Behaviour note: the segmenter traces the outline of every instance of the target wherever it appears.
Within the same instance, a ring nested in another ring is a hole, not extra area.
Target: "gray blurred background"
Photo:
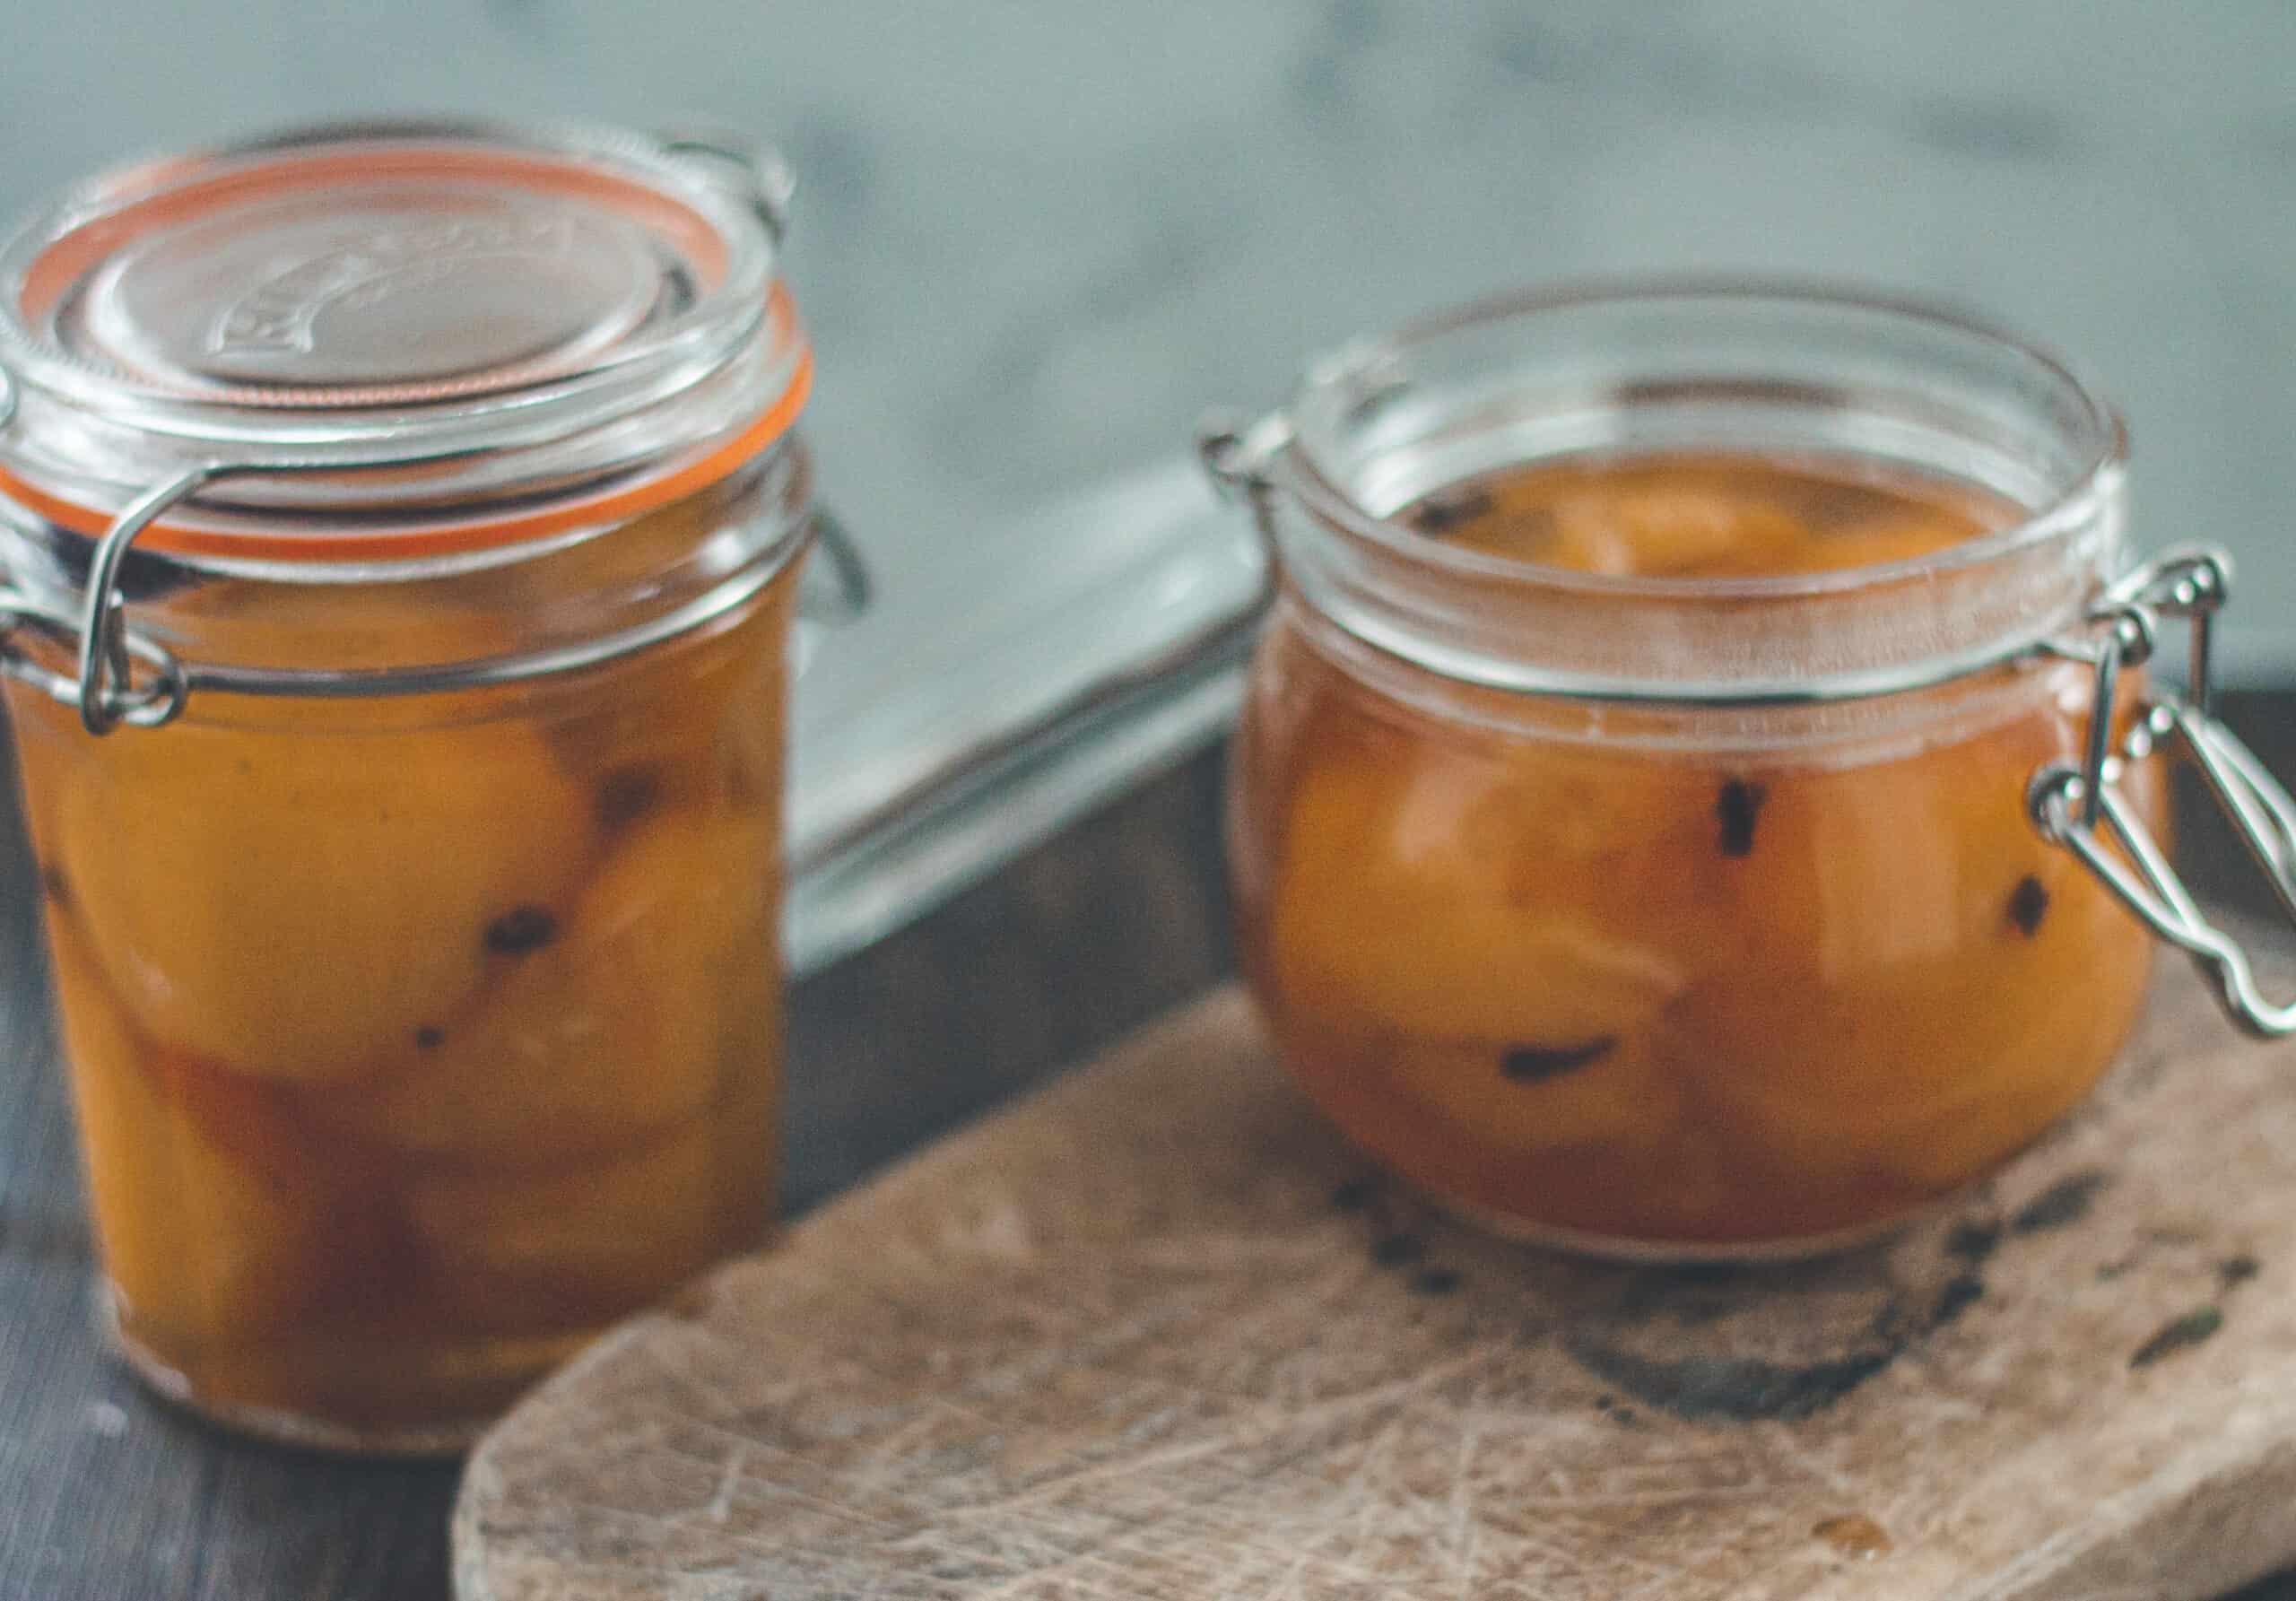
[[[804,179],[792,269],[822,353],[813,434],[837,498],[912,596],[968,561],[970,537],[1059,493],[1175,452],[1205,401],[1272,399],[1309,352],[1418,309],[1529,279],[1651,267],[1771,267],[1846,274],[1947,297],[2025,328],[2100,375],[2132,417],[2144,540],[2224,539],[2245,559],[2233,659],[2244,675],[2296,679],[2296,6],[2287,0],[1650,4],[1371,0],[982,0],[925,6],[838,0],[259,0],[193,6],[114,0],[0,0],[0,209],[105,161],[271,122],[394,109],[578,116],[645,124],[696,116],[780,141]]]
[[[820,650],[801,690],[795,827],[822,826],[968,737],[961,709],[1019,707],[1057,688],[1064,657],[1117,653],[1249,581],[1201,582],[1209,496],[1177,460],[1205,402],[1272,402],[1310,352],[1435,305],[1552,276],[1683,267],[1782,269],[1854,277],[1956,300],[2067,351],[2124,402],[2135,434],[2142,538],[2226,540],[2243,558],[2231,656],[2241,677],[2296,686],[2296,0],[0,0],[0,213],[100,164],[277,122],[400,111],[720,123],[783,144],[804,179],[790,269],[822,358],[809,430],[835,502],[885,568],[880,616]],[[952,826],[888,867],[796,884],[800,966],[853,950],[1119,787],[1133,794],[908,929],[794,988],[787,1200],[800,1210],[1231,972],[1220,872],[1216,754],[1143,783],[1217,718],[1170,718],[1055,798],[993,794],[997,840]],[[86,1253],[36,980],[32,902],[0,760],[0,1594],[55,1597],[442,1598],[451,1470],[346,1466],[216,1441],[147,1406],[82,1336]],[[2241,697],[2267,759],[2296,773],[2288,696]],[[1170,525],[1119,561],[1064,547],[1120,537],[1126,518]],[[2223,869],[2200,880],[2212,895],[2249,879]],[[2296,1601],[2296,1575],[2248,1597]],[[1111,586],[1142,596],[1129,610],[1098,604]],[[877,740],[827,740],[865,718]]]

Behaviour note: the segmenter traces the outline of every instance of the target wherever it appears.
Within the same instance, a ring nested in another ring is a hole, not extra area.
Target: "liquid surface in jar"
[[[1231,764],[1231,853],[1244,964],[1287,1067],[1344,1133],[1385,1165],[1465,1209],[1553,1238],[1642,1247],[1752,1247],[1827,1241],[1902,1217],[1991,1170],[2076,1104],[2111,1062],[2141,1005],[2152,941],[2076,861],[2040,840],[2023,809],[2027,781],[2041,764],[2079,758],[2089,675],[2078,662],[2003,667],[1983,716],[1936,715],[1918,739],[1718,744],[1691,734],[1634,744],[1618,735],[1631,716],[1603,707],[1465,688],[1396,660],[1370,680],[1287,607],[1278,609],[1255,669]],[[1688,457],[1572,461],[1453,485],[1403,515],[1432,538],[1579,570],[1685,578],[1807,572],[1904,559],[1993,530],[2015,514],[1980,492],[1844,465]],[[2130,770],[2123,793],[2157,829],[2162,801],[2150,765]]]
[[[1422,498],[1399,514],[1405,524],[1448,544],[1518,560],[1605,576],[1688,579],[1743,578],[1833,570],[1909,560],[2005,526],[2017,515],[2013,505],[1966,484],[1900,472],[1884,476],[1848,466],[1748,457],[1656,454],[1629,457],[1584,457],[1530,465],[1463,482]]]
[[[785,639],[794,580],[786,574],[728,622],[582,674],[422,703],[206,700],[165,729],[91,741],[65,709],[12,689],[66,1060],[79,1111],[91,1205],[117,1331],[138,1364],[200,1409],[291,1438],[387,1450],[449,1449],[600,1328],[766,1236],[774,1200],[781,1006],[778,933]],[[521,594],[507,585],[563,582],[513,566],[454,613],[385,591],[336,596],[330,650],[441,631],[438,655],[516,648]],[[549,558],[619,571],[657,569],[724,513],[704,494]]]

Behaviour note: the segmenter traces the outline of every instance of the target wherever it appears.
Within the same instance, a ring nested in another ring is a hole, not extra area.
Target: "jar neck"
[[[1287,585],[1271,616],[1270,629],[1290,637],[1338,674],[1412,717],[1415,723],[1471,727],[1506,737],[1711,760],[1739,758],[1813,767],[1853,766],[1890,760],[2031,715],[2037,705],[2057,705],[2073,712],[2087,703],[2094,669],[2082,661],[2036,653],[1957,675],[1923,688],[1831,700],[1761,704],[1722,704],[1650,700],[1628,702],[1488,687],[1451,677],[1369,642],[1309,603],[1295,586]]]
[[[2006,546],[1975,541],[1967,553],[1800,580],[1648,585],[1605,579],[1433,547],[1426,558],[1397,545],[1421,536],[1390,522],[1388,537],[1365,537],[1365,514],[1340,503],[1326,487],[1278,483],[1265,515],[1296,601],[1348,636],[1437,675],[1485,689],[1623,704],[1767,705],[1863,699],[1923,688],[2029,654],[2076,629],[2085,606],[2124,561],[2126,522],[2125,484],[2118,470],[2042,536]]]
[[[587,648],[617,636],[674,629],[664,640],[706,633],[738,616],[801,553],[809,533],[813,474],[801,438],[790,433],[726,478],[634,518],[471,556],[345,563],[248,563],[134,551],[117,582],[129,626],[222,687],[196,688],[186,718],[229,720],[260,715],[260,701],[313,703],[330,700],[345,709],[422,697],[420,688],[384,690],[381,683],[500,657],[580,657]],[[0,499],[0,587],[65,615],[78,608],[87,579],[91,541]],[[312,688],[238,693],[226,682],[233,675],[303,677]],[[535,694],[579,675],[587,664],[527,679]],[[28,639],[26,645],[59,669],[69,666],[57,640]],[[377,689],[348,693],[342,681],[373,680]]]
[[[1614,704],[1756,706],[1857,700],[1917,690],[2015,659],[2068,631],[2123,559],[2126,516],[2124,440],[2110,412],[2054,363],[2005,336],[1911,308],[1763,286],[1657,287],[1495,302],[1352,347],[1319,366],[1287,408],[1291,432],[1257,476],[1257,505],[1297,601],[1346,636],[1434,675],[1479,688]],[[2021,509],[2012,526],[1909,561],[1822,573],[1709,579],[1614,577],[1564,570],[1427,538],[1396,515],[1422,496],[1460,480],[1562,457],[1687,453],[1853,464],[1859,471],[1956,481]]]

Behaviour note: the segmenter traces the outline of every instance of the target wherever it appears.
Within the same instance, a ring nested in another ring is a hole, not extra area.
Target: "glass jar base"
[[[123,1326],[110,1289],[100,1286],[95,1296],[95,1320],[100,1342],[150,1390],[165,1401],[217,1427],[267,1442],[340,1456],[380,1459],[448,1460],[465,1456],[500,1413],[412,1426],[371,1428],[346,1424],[286,1408],[204,1397],[187,1374],[136,1340]]]
[[[1431,1205],[1469,1228],[1516,1243],[1596,1261],[1648,1266],[1753,1265],[1793,1263],[1840,1254],[1882,1243],[1930,1219],[1951,1205],[1959,1191],[1916,1208],[1873,1222],[1808,1236],[1741,1241],[1673,1241],[1607,1235],[1519,1218],[1430,1190],[1421,1190]]]

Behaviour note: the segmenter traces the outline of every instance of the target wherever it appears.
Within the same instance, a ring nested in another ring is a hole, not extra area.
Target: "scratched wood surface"
[[[511,1414],[469,1465],[453,1533],[464,1601],[790,1601],[815,1597],[1223,1601],[1230,1597],[1952,1597],[1959,1601],[2164,1601],[2217,1594],[2296,1558],[2296,1049],[2235,1040],[2181,964],[2164,970],[2144,1034],[2093,1104],[1990,1185],[1884,1247],[1793,1269],[1675,1272],[1580,1265],[1488,1240],[1380,1184],[1313,1117],[1266,1058],[1248,1005],[1231,989],[1178,1014],[1098,1066],[928,1152],[807,1222],[779,1252],[735,1267],[609,1339]]]
[[[104,1358],[87,1331],[88,1253],[58,1075],[53,1073],[31,866],[14,826],[13,778],[0,783],[0,1597],[59,1601],[439,1601],[448,1594],[447,1525],[457,1475],[451,1466],[331,1462],[208,1431],[152,1398]],[[1144,788],[909,930],[795,988],[788,1165],[790,1204],[810,1208],[900,1155],[1028,1088],[1214,981],[1230,965],[1218,862],[1220,759],[1213,753]],[[2231,698],[2232,719],[2281,771],[2296,771],[2296,698],[2272,694]],[[2193,829],[2179,840],[2207,893],[2270,910],[2239,849]],[[2296,1601],[2296,1570],[2240,1592],[2239,1601]]]

